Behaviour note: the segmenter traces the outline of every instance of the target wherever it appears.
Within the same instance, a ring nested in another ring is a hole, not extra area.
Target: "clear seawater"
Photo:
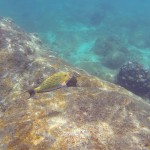
[[[27,32],[37,32],[45,44],[47,44],[52,50],[57,52],[59,56],[63,58],[74,66],[85,69],[92,74],[108,80],[112,81],[115,74],[122,64],[127,61],[137,61],[149,69],[150,65],[150,0],[0,0],[0,16],[13,18],[12,19]]]

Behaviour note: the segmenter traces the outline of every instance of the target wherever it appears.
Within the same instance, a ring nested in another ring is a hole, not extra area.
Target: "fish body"
[[[34,95],[35,93],[39,93],[52,91],[66,86],[67,82],[71,79],[71,74],[68,72],[59,72],[57,73],[56,73],[52,75],[47,78],[37,87],[28,91],[30,95],[30,97]]]

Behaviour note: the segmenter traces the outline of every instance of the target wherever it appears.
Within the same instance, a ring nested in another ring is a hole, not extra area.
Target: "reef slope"
[[[84,149],[97,150],[146,150],[150,149],[150,105],[140,98],[125,89],[92,76],[81,70],[74,68],[56,56],[56,54],[43,45],[39,38],[34,34],[27,34],[10,19],[2,18],[0,20],[0,103],[0,149],[33,150],[65,150],[69,149],[74,150]],[[34,97],[27,99],[29,95],[23,92],[39,84],[43,79],[52,74],[61,70],[74,71],[78,72],[81,75],[78,78],[78,87],[72,87],[60,89],[52,92],[37,94]]]

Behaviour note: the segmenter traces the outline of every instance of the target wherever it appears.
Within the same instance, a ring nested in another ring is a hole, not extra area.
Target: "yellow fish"
[[[30,96],[29,98],[33,96],[36,93],[48,92],[64,87],[66,87],[68,82],[72,77],[72,73],[68,72],[60,72],[56,73],[52,75],[47,78],[37,87],[33,89],[26,91],[29,92]]]

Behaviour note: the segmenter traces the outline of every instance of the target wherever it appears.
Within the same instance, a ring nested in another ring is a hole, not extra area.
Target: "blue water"
[[[59,56],[63,58],[75,66],[85,69],[90,73],[99,76],[104,79],[112,81],[115,74],[123,63],[129,60],[137,61],[146,67],[150,67],[150,1],[148,0],[103,0],[0,0],[0,16],[7,17],[11,17],[14,21],[28,32],[37,32],[42,39],[44,43],[48,45],[52,50],[57,52]]]

